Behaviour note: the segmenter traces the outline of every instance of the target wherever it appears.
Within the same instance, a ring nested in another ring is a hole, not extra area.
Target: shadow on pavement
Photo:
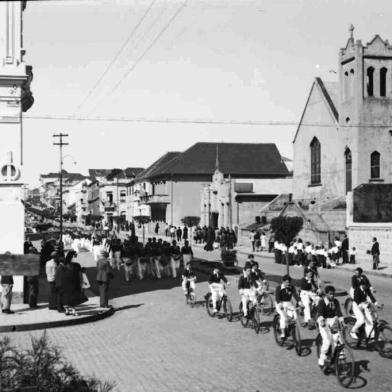
[[[132,277],[129,282],[126,282],[123,267],[119,270],[114,270],[114,278],[111,280],[109,288],[109,299],[112,299],[130,295],[159,290],[169,290],[175,287],[181,288],[181,270],[176,278],[170,277],[162,277],[161,279],[150,277],[140,280],[138,278]],[[96,267],[85,268],[91,286],[91,290],[97,295],[99,295],[99,288],[96,279]],[[197,284],[208,280],[208,274],[207,272],[196,270],[197,280]]]

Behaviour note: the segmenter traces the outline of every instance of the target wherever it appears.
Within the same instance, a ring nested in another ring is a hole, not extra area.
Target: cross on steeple
[[[349,28],[350,38],[352,40],[354,40],[354,34],[353,36],[354,30],[354,28],[353,24],[350,24]]]

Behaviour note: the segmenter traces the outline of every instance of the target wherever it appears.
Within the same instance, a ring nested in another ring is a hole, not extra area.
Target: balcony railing
[[[170,204],[170,202],[169,195],[165,194],[161,194],[159,195],[146,195],[140,196],[140,201],[141,201],[147,204],[156,204],[160,203],[165,204]]]

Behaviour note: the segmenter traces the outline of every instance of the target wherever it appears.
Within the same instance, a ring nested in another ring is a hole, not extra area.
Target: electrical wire
[[[107,74],[119,57],[136,32],[147,16],[156,2],[158,0],[152,0],[149,6],[131,32],[112,60],[108,65],[102,74],[98,79],[94,85],[89,91],[83,100],[75,110],[75,115],[87,101],[98,86]]]
[[[107,95],[113,94],[122,83],[126,79],[130,73],[134,71],[137,66],[143,59],[146,55],[155,45],[161,37],[168,29],[170,26],[179,15],[185,7],[188,1],[189,0],[185,0],[176,11],[169,20],[143,52],[137,59],[132,66],[122,77],[114,86],[104,97],[98,105],[94,109],[94,110],[106,99]]]
[[[193,119],[183,118],[159,118],[133,117],[92,117],[65,115],[23,115],[23,119],[40,120],[54,120],[77,121],[106,122],[156,123],[192,124],[209,125],[236,125],[259,126],[295,126],[331,128],[386,128],[384,129],[390,128],[392,131],[392,124],[360,124],[356,125],[348,124],[343,124],[339,125],[335,124],[317,122],[307,123],[300,123],[297,121],[274,121],[268,120],[264,121],[260,120],[236,120],[214,119],[209,119],[197,118]]]

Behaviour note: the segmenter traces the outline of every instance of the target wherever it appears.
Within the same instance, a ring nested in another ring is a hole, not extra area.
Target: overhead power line
[[[78,116],[56,115],[24,115],[23,119],[40,120],[53,120],[76,121],[105,122],[145,123],[193,124],[230,125],[264,126],[305,126],[329,128],[379,128],[392,129],[392,124],[371,124],[349,125],[338,125],[327,123],[316,122],[302,123],[300,125],[298,121],[248,120],[217,119],[189,118],[164,118],[126,117],[88,117]]]
[[[176,11],[165,25],[159,32],[152,41],[143,52],[137,59],[132,66],[113,87],[94,108],[93,111],[102,103],[107,96],[113,94],[121,84],[143,59],[146,55],[155,45],[161,37],[167,30],[174,21],[182,11],[185,7],[188,1],[189,0],[185,0]]]
[[[76,114],[88,100],[92,94],[107,74],[119,57],[140,26],[143,22],[156,2],[158,0],[153,0],[141,18],[135,26],[121,47],[112,60],[108,65],[102,74],[90,90],[83,100],[76,109],[75,112]]]

